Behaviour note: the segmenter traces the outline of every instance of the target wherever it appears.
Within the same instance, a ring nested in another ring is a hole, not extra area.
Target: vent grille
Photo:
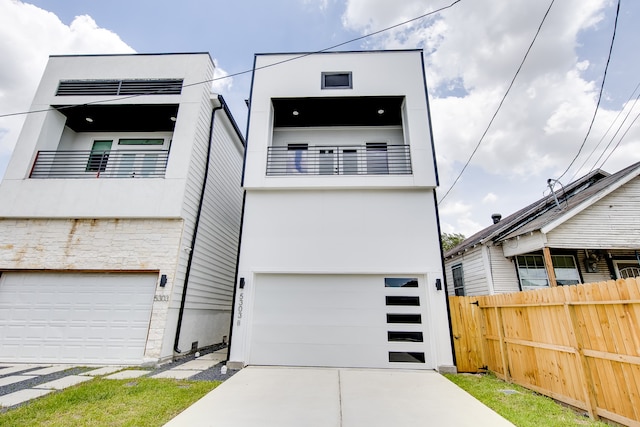
[[[93,96],[105,95],[109,96],[132,95],[168,95],[181,94],[183,79],[162,79],[160,80],[78,80],[60,81],[56,94],[58,96]]]

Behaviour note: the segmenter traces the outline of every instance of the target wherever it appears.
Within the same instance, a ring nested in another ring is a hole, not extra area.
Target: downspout
[[[208,143],[203,182],[195,221],[193,234],[187,263],[179,311],[178,316],[176,332],[174,342],[174,352],[179,354],[183,352],[178,348],[179,342],[185,306],[190,273],[197,237],[198,228],[201,215],[208,176],[210,159],[211,155],[212,137],[216,111],[225,108],[222,101],[219,97],[220,105],[213,109],[211,115]]]

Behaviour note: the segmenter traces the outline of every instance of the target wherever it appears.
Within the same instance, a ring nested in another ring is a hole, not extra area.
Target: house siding
[[[163,288],[157,287],[153,306],[145,357],[148,361],[161,359],[161,347],[167,322],[169,308],[166,300],[176,279],[177,251],[183,228],[183,220],[97,219],[0,219],[0,271],[96,271],[115,272],[158,271],[158,276],[167,275],[167,286]]]
[[[506,258],[503,253],[501,246],[489,246],[488,248],[489,258],[493,276],[494,290],[495,294],[514,292],[520,291],[518,276],[517,276],[515,263],[512,258]]]
[[[446,271],[449,295],[454,295],[453,280],[451,269],[454,266],[462,263],[464,284],[465,295],[469,296],[478,295],[485,295],[489,293],[489,289],[482,251],[482,247],[479,246],[466,252],[461,256],[453,260],[447,262],[445,267]]]
[[[180,337],[179,348],[190,348],[192,342],[198,341],[199,346],[222,342],[224,337],[229,331],[240,225],[242,210],[242,190],[240,183],[242,164],[242,145],[223,111],[217,111],[212,137],[212,153],[203,204],[189,277],[188,289],[185,303],[184,324]],[[174,301],[178,304],[180,300],[176,297]]]
[[[637,177],[615,191],[584,210],[563,224],[552,230],[547,235],[547,245],[552,248],[631,249],[640,247],[640,216],[637,209],[640,196],[640,177]]]
[[[210,124],[213,108],[211,104],[209,87],[202,84],[199,103],[197,119],[195,120],[192,147],[182,208],[182,216],[186,222],[181,247],[185,249],[181,253],[177,274],[179,284],[184,282],[189,256],[188,248],[192,245],[195,223],[201,196],[207,156],[207,149],[210,142]],[[172,308],[178,308],[180,304],[182,291],[182,284],[174,289],[175,294],[173,298]],[[213,77],[213,64],[208,64],[207,70],[203,73],[207,80]],[[174,141],[174,144],[180,144],[180,141]]]

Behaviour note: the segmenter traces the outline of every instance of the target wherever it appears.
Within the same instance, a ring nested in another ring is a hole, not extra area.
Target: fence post
[[[549,281],[549,285],[552,287],[557,287],[557,282],[555,272],[551,255],[549,247],[543,247],[543,251],[544,263],[547,273]]]
[[[579,331],[577,317],[575,311],[575,306],[568,302],[564,302],[564,307],[568,320],[568,324],[570,328],[569,335],[572,342],[571,345],[575,348],[578,365],[578,370],[582,383],[584,396],[588,414],[592,419],[597,420],[599,419],[597,412],[597,402],[594,391],[592,379],[588,363],[583,351],[583,340]]]
[[[503,369],[504,377],[504,381],[511,382],[507,361],[506,348],[506,344],[504,334],[503,324],[502,313],[501,307],[495,306],[495,310],[497,323],[497,327],[499,336],[500,344],[500,350]]]

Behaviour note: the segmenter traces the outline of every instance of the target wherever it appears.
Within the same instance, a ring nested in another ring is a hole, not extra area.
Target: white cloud
[[[218,62],[215,58],[213,61],[215,65],[212,87],[212,92],[219,94],[224,94],[232,90],[233,83],[233,78],[227,77],[229,73],[220,67],[218,66]]]
[[[548,3],[523,0],[476,0],[460,3],[437,15],[387,32],[368,40],[365,48],[424,48],[426,71],[431,101],[432,122],[441,182],[440,193],[445,193],[478,143],[517,69],[545,13]],[[603,10],[612,4],[609,0],[568,0],[555,2],[527,59],[500,111],[469,166],[489,176],[494,176],[494,185],[489,188],[505,205],[510,197],[501,192],[506,181],[521,182],[520,191],[529,191],[533,182],[540,183],[563,172],[582,143],[595,108],[600,82],[588,81],[584,75],[588,71],[598,78],[603,69],[592,70],[594,62],[578,56],[578,38],[584,31],[597,29],[603,19]],[[343,19],[344,27],[366,34],[420,15],[436,8],[448,5],[453,1],[426,2],[422,0],[406,0],[400,3],[383,0],[348,0]],[[474,214],[450,209],[451,204],[460,208],[458,197],[471,196],[476,204],[484,201],[471,193],[475,180],[464,181],[464,175],[442,210],[443,223],[468,228],[472,227]],[[634,130],[606,165],[612,172],[640,159],[640,138]],[[589,139],[583,151],[589,153],[618,113],[601,108]],[[600,34],[609,38],[611,29],[607,26]],[[602,67],[604,52],[599,52],[598,67]],[[621,152],[629,153],[625,160]],[[533,199],[539,195],[531,191]]]
[[[28,110],[49,55],[56,54],[125,53],[130,53],[134,50],[120,39],[118,35],[104,28],[100,28],[90,16],[77,16],[70,25],[66,25],[54,14],[27,3],[15,0],[0,0],[0,55],[2,62],[0,69],[0,114],[9,114]],[[0,178],[3,173],[23,122],[25,116],[12,116],[0,119]]]
[[[498,196],[493,193],[490,192],[482,199],[482,203],[485,204],[491,204],[497,201],[498,200]]]

